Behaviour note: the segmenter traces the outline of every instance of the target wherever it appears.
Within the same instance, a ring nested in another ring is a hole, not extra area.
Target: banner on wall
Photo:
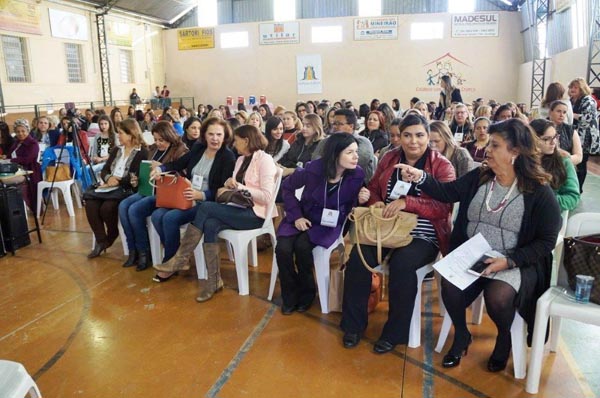
[[[22,0],[18,1],[12,0],[0,0],[0,30],[42,35],[40,6],[34,0]]]
[[[88,26],[86,17],[84,15],[68,12],[52,9],[48,9],[50,22],[51,32],[53,37],[87,41],[88,39]]]
[[[186,50],[209,49],[215,47],[215,37],[214,28],[187,28],[177,30],[178,44],[178,50]]]
[[[354,40],[394,40],[398,38],[398,17],[372,17],[368,18],[354,18]]]
[[[322,93],[322,71],[321,56],[317,54],[315,55],[297,55],[297,94],[309,94]]]
[[[107,30],[106,35],[107,41],[109,45],[115,45],[119,46],[132,47],[132,42],[133,42],[131,29],[129,24],[120,22],[113,21],[109,21],[106,25]]]
[[[263,23],[259,24],[259,45],[292,44],[299,43],[299,22],[284,22],[280,23]]]
[[[452,37],[497,37],[499,34],[499,13],[475,13],[473,14],[454,14],[451,16],[452,20]]]

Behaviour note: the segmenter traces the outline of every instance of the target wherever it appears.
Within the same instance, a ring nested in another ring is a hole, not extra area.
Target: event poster
[[[32,0],[0,0],[0,30],[17,32],[41,35],[41,13],[39,4]]]
[[[214,28],[187,28],[177,30],[178,46],[178,50],[186,50],[209,49],[215,47],[215,33]]]
[[[281,22],[277,23],[263,23],[259,24],[259,41],[260,45],[294,44],[299,43],[299,22]]]
[[[106,35],[108,44],[113,45],[129,47],[132,47],[133,40],[132,36],[131,27],[126,23],[114,21],[109,21],[106,25]]]
[[[321,56],[317,54],[315,55],[297,55],[297,94],[311,94],[322,93],[322,71]]]
[[[497,37],[499,34],[499,13],[475,13],[473,14],[455,14],[451,15],[452,21],[452,37]]]
[[[48,9],[49,13],[51,32],[53,37],[77,40],[88,41],[88,25],[86,17],[84,15],[52,9]]]
[[[364,18],[354,18],[354,40],[394,40],[398,38],[398,17],[368,17]]]

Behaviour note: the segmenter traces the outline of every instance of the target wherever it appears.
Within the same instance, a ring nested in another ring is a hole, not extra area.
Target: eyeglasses
[[[548,144],[554,141],[558,141],[560,137],[560,134],[556,134],[556,135],[549,137],[541,137],[540,139],[546,144]]]
[[[338,121],[334,122],[333,121],[332,125],[337,127],[340,126],[344,125],[348,125],[351,123],[343,122],[336,122]]]

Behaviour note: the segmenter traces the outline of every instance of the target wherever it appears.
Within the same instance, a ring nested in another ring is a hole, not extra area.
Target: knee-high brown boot
[[[220,266],[219,243],[205,243],[203,246],[204,254],[207,270],[208,279],[199,281],[200,289],[196,301],[203,302],[211,299],[214,294],[215,293],[223,288],[223,283],[220,274]]]
[[[155,269],[162,272],[173,272],[181,270],[188,270],[190,267],[189,260],[198,244],[203,236],[203,232],[192,224],[189,224],[184,236],[181,241],[178,249],[175,255],[165,263],[152,266]]]

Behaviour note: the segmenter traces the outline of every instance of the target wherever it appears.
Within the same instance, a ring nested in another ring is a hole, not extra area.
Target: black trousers
[[[582,162],[576,166],[576,172],[580,188],[580,193],[584,192],[583,191],[582,189],[587,175],[587,163],[589,158],[589,154],[585,153],[583,155]]]
[[[85,201],[85,208],[88,221],[95,236],[97,243],[109,246],[114,242],[119,235],[118,226],[118,208],[120,201],[118,200],[105,200],[89,199]]]
[[[389,308],[388,319],[384,326],[380,339],[385,340],[393,344],[408,344],[410,324],[418,286],[416,272],[420,268],[434,261],[439,250],[433,243],[422,239],[414,239],[409,245],[401,248],[395,249],[389,261]],[[341,327],[346,333],[363,333],[368,323],[368,315],[367,306],[370,293],[372,276],[370,271],[365,268],[355,246],[352,250],[345,272],[344,287],[343,309]],[[376,247],[362,245],[361,249],[366,260],[372,268],[377,265],[377,254]],[[386,256],[390,249],[383,249],[383,256]]]
[[[275,251],[278,267],[282,298],[285,306],[306,305],[310,305],[314,299],[316,294],[316,290],[313,272],[314,264],[312,251],[315,246],[310,240],[307,232],[303,232],[291,237],[278,237]]]

